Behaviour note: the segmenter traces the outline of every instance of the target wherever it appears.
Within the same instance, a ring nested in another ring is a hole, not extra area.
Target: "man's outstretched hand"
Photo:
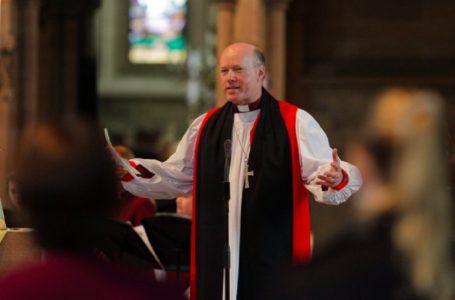
[[[318,181],[315,183],[322,186],[331,187],[335,187],[339,185],[342,181],[343,179],[342,168],[341,170],[340,160],[337,153],[337,149],[335,147],[332,151],[332,161],[330,170],[324,173],[325,174],[318,175]]]

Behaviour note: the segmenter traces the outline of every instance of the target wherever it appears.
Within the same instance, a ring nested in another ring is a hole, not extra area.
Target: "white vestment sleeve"
[[[143,178],[139,177],[127,182],[122,182],[124,189],[137,196],[159,199],[167,199],[174,198],[181,195],[191,193],[193,186],[193,163],[196,139],[200,127],[205,116],[204,113],[192,123],[179,143],[175,152],[167,161],[163,162],[151,159],[142,159],[136,158],[131,160],[137,165],[141,165],[154,174],[153,178]]]
[[[316,201],[336,205],[346,201],[351,195],[359,189],[362,183],[360,173],[356,167],[346,162],[341,161],[341,167],[348,175],[349,179],[348,183],[345,187],[338,191],[330,188],[324,192],[320,185],[316,185],[317,176],[329,170],[332,159],[332,148],[330,147],[328,139],[325,133],[313,117],[305,111],[298,108],[296,122],[296,132],[298,144],[301,168],[301,176],[306,188],[313,194]]]

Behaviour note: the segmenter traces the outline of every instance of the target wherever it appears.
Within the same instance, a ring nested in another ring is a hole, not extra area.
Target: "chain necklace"
[[[245,161],[244,170],[244,180],[245,184],[244,187],[245,189],[249,189],[250,186],[249,181],[249,176],[254,176],[254,170],[248,171],[249,166],[248,165],[248,154],[244,146],[241,141],[238,133],[236,129],[237,128],[233,128],[235,135],[240,146],[243,154],[244,156],[244,163]]]

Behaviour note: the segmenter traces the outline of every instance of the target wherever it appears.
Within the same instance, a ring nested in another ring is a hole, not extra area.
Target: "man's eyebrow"
[[[226,66],[221,66],[220,69],[224,69],[223,68],[225,69],[234,68],[245,68],[241,65],[236,64],[238,65]]]

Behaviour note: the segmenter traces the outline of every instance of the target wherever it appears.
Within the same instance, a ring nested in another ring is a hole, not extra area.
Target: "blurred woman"
[[[311,263],[292,270],[283,280],[276,296],[287,299],[455,299],[455,277],[451,252],[452,210],[448,187],[447,160],[444,156],[442,131],[444,118],[443,100],[435,93],[423,90],[389,89],[378,97],[369,116],[362,139],[353,146],[351,161],[361,170],[365,183],[356,200],[356,211],[360,222],[340,236],[319,253],[315,253]]]

